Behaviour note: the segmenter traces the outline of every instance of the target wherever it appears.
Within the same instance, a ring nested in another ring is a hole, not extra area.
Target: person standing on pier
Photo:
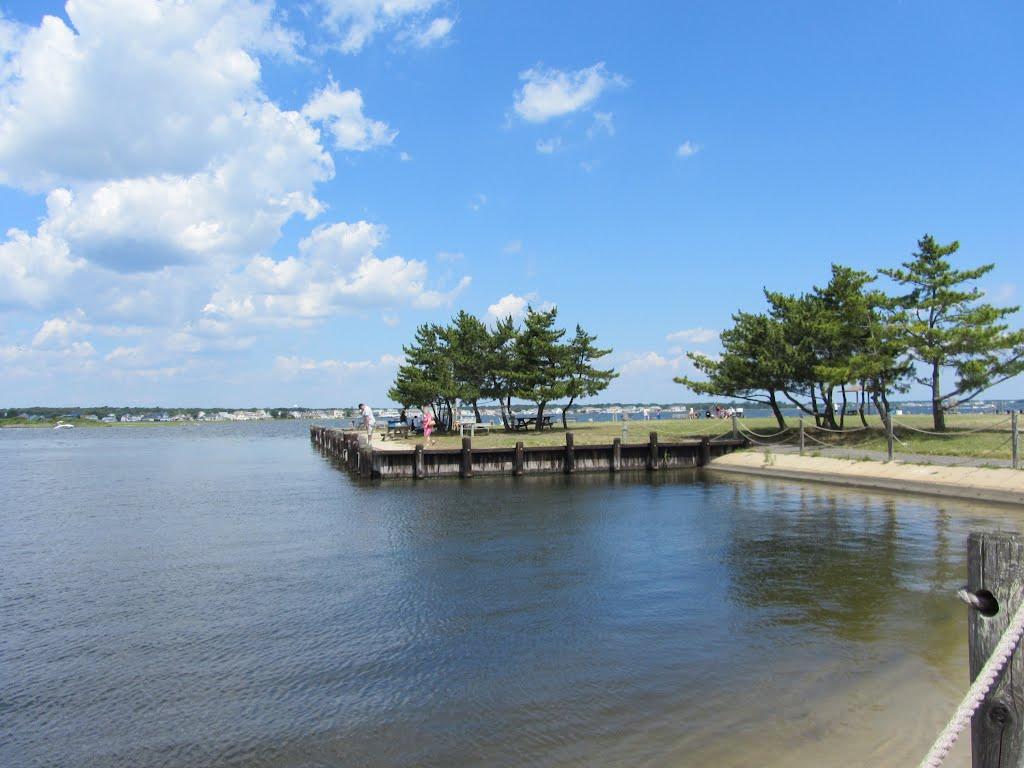
[[[367,434],[367,438],[368,442],[372,440],[372,433],[375,423],[375,418],[371,407],[367,404],[361,403],[359,407],[362,417],[363,424]]]
[[[423,413],[422,422],[424,439],[427,441],[429,445],[433,445],[434,441],[431,439],[435,426],[435,421],[432,411],[425,406],[421,409]]]

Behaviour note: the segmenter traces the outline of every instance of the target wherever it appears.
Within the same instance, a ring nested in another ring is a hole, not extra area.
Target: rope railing
[[[939,437],[955,437],[960,435],[971,434],[982,432],[994,431],[999,427],[1012,421],[1009,417],[999,422],[989,425],[972,429],[960,430],[953,432],[940,432],[918,428],[893,420],[894,427],[899,427],[906,430]]]
[[[998,642],[995,648],[957,708],[952,717],[920,764],[920,768],[939,768],[957,740],[960,733],[976,712],[993,686],[1001,671],[1015,651],[1024,633],[1024,602],[1022,602]]]

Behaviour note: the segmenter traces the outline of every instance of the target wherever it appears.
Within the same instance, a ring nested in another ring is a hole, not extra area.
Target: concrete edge
[[[900,493],[908,493],[965,500],[990,502],[1015,506],[1024,506],[1024,495],[1015,492],[958,485],[940,485],[914,480],[854,477],[831,473],[808,472],[789,469],[769,469],[749,467],[717,465],[713,462],[703,469],[712,471],[759,476],[777,479],[785,479],[821,483],[844,487],[878,490]]]

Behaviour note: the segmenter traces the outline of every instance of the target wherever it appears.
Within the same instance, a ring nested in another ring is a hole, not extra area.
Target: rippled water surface
[[[656,478],[595,476],[358,484],[309,445],[306,423],[0,431],[0,766],[310,766],[897,765],[918,760],[967,684],[965,618],[951,594],[964,580],[965,538],[970,529],[1019,527],[1015,510],[687,472]]]

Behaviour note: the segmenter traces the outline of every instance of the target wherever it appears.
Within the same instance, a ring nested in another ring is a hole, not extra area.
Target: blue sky
[[[72,4],[0,0],[0,307],[0,404],[329,404],[382,401],[405,342],[419,322],[442,320],[461,307],[481,315],[552,303],[568,327],[580,322],[613,349],[621,373],[607,399],[685,401],[672,376],[687,372],[686,350],[712,351],[733,310],[761,308],[761,286],[798,292],[826,279],[831,260],[870,269],[903,261],[923,233],[962,241],[962,264],[997,263],[983,286],[996,304],[1020,302],[1024,103],[1020,86],[1024,11],[1018,3],[465,3],[424,0],[308,0],[302,3],[205,0],[183,5],[142,0],[75,0]],[[993,395],[1024,396],[1020,380],[993,390]]]

